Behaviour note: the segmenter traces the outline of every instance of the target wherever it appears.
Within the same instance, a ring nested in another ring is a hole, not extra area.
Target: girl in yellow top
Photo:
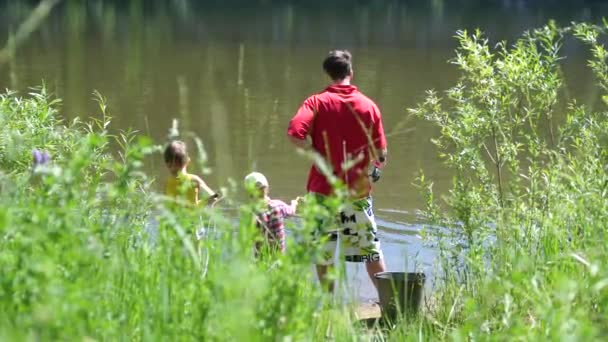
[[[219,196],[211,190],[203,180],[199,176],[187,173],[187,167],[190,161],[185,142],[175,140],[168,144],[164,152],[164,159],[171,176],[167,181],[165,191],[167,196],[182,199],[193,205],[198,205],[202,196],[205,200],[205,204],[212,204]]]

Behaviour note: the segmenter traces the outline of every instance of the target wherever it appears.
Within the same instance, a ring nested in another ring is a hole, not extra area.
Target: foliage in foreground
[[[311,254],[306,239],[290,244],[289,253],[283,258],[254,261],[252,255],[255,232],[251,218],[253,205],[242,205],[239,220],[212,209],[193,209],[180,206],[152,191],[151,182],[140,169],[145,156],[159,151],[148,139],[129,133],[113,136],[107,133],[107,120],[85,125],[78,122],[65,126],[56,116],[56,101],[51,101],[43,90],[24,98],[11,93],[0,96],[0,189],[0,312],[0,340],[69,340],[87,338],[106,340],[160,340],[189,339],[238,340],[309,339],[324,338],[327,333],[338,336],[356,335],[355,327],[350,325],[349,310],[333,310],[311,278]],[[53,163],[31,167],[32,149],[45,149],[51,152]],[[194,239],[194,230],[203,226],[208,227],[208,236],[200,243]],[[118,157],[109,152],[110,144],[118,145]],[[302,214],[313,215],[319,208],[312,206]],[[105,104],[100,97],[101,108],[105,115]],[[305,221],[302,236],[307,237]]]
[[[559,29],[552,24],[524,35],[512,46],[500,42],[493,49],[481,33],[458,32],[460,47],[453,62],[463,72],[459,84],[448,90],[444,101],[431,91],[425,102],[411,112],[436,124],[442,133],[435,141],[449,167],[454,170],[453,187],[443,204],[434,200],[430,182],[421,176],[419,180],[427,195],[430,216],[449,229],[449,234],[440,235],[441,267],[445,285],[436,297],[438,309],[432,318],[442,335],[458,339],[488,339],[498,337],[537,340],[590,340],[606,335],[608,324],[608,257],[605,237],[608,220],[608,114],[606,110],[608,83],[607,53],[600,41],[606,36],[608,24],[599,27],[585,24]],[[560,48],[564,40],[573,37],[590,46],[592,58],[589,64],[603,93],[603,106],[598,110],[563,100],[564,77],[560,69]],[[555,113],[561,110],[567,114],[558,121]]]

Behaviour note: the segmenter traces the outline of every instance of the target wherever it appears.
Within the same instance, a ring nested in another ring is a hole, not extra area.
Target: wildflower
[[[33,168],[39,167],[40,166],[47,165],[51,159],[50,154],[47,152],[43,150],[34,150],[32,151],[33,159]]]

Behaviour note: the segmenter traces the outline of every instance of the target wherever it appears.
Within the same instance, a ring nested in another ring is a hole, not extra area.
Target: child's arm
[[[199,191],[199,197],[202,198],[206,199],[207,205],[211,205],[215,203],[219,198],[219,195],[212,190],[200,177],[195,175],[193,178],[197,184]]]
[[[290,206],[283,202],[279,202],[281,203],[280,208],[281,212],[284,217],[290,217],[295,216],[297,209],[298,203],[298,199],[295,199],[290,202]]]

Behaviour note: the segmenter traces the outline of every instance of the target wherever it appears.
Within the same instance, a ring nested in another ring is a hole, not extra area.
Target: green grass
[[[132,134],[108,135],[106,121],[94,122],[89,125],[74,123],[66,126],[57,117],[56,102],[48,97],[43,89],[24,98],[10,92],[0,97],[2,128],[0,132],[2,175],[0,179],[0,266],[2,273],[0,280],[0,337],[7,339],[59,339],[148,340],[201,339],[226,340],[323,339],[328,334],[357,335],[349,308],[330,306],[331,297],[323,294],[313,281],[311,267],[314,250],[308,247],[306,226],[300,229],[301,240],[298,244],[290,242],[289,253],[277,260],[254,261],[252,251],[256,231],[250,220],[253,206],[242,205],[239,221],[211,209],[191,209],[179,207],[152,191],[151,181],[141,169],[145,157],[160,150],[149,139]],[[215,221],[218,237],[199,243],[193,238],[195,229],[200,226],[201,219]],[[50,150],[53,160],[51,165],[31,169],[31,149]],[[151,220],[158,221],[158,238],[151,244],[146,228]],[[119,146],[119,153],[110,153],[110,145]],[[206,270],[201,260],[208,256],[210,261]],[[311,207],[309,216],[321,208]],[[106,108],[100,96],[101,109]]]
[[[454,176],[452,191],[440,203],[423,173],[418,182],[427,199],[429,220],[446,228],[440,237],[429,230],[425,236],[438,241],[438,279],[444,280],[433,294],[432,309],[413,321],[400,323],[394,329],[370,330],[357,322],[350,307],[337,303],[313,281],[311,265],[316,250],[309,238],[314,215],[323,208],[311,204],[303,213],[303,225],[294,231],[299,242],[289,241],[288,253],[277,260],[253,260],[252,253],[256,232],[251,219],[252,205],[239,205],[239,217],[227,217],[219,210],[178,208],[152,190],[152,178],[141,170],[146,158],[161,149],[149,139],[129,132],[114,137],[107,132],[108,120],[67,124],[58,119],[57,104],[42,88],[24,97],[10,92],[0,97],[0,340],[10,340],[385,340],[595,340],[608,333],[608,257],[605,237],[608,218],[608,116],[605,107],[595,111],[563,100],[559,48],[565,36],[572,34],[591,47],[591,65],[602,91],[608,90],[606,53],[598,37],[605,37],[607,26],[580,25],[559,29],[552,25],[526,34],[513,44],[492,45],[479,34],[459,33],[460,47],[454,62],[462,71],[462,81],[442,98],[433,92],[413,113],[438,125],[441,133],[435,140]],[[192,238],[200,220],[214,220],[219,237],[199,243]],[[48,149],[54,161],[46,167],[31,169],[31,149]],[[156,243],[150,243],[147,227],[152,219],[159,223]],[[556,109],[566,107],[566,119],[558,124],[553,119]],[[200,261],[209,256],[208,268]],[[119,153],[110,151],[110,146],[118,146]],[[103,114],[104,99],[98,96]]]

